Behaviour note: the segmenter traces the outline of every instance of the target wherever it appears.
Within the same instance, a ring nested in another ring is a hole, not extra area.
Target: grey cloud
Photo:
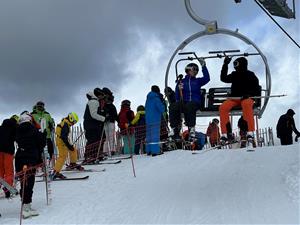
[[[0,4],[0,74],[1,78],[0,87],[0,107],[1,113],[10,113],[23,108],[31,108],[35,101],[42,99],[51,107],[60,105],[64,108],[69,108],[78,96],[79,90],[86,89],[86,91],[96,86],[114,86],[116,91],[128,75],[123,72],[126,67],[124,58],[132,48],[143,48],[143,46],[134,46],[135,35],[130,33],[130,29],[136,27],[142,30],[153,32],[163,40],[167,41],[175,36],[180,39],[179,34],[183,37],[190,33],[189,28],[195,29],[199,26],[188,17],[182,0],[150,0],[105,0],[62,0],[58,1],[48,0],[43,1],[37,0],[3,0]],[[207,8],[216,10],[215,15],[221,14],[222,7],[215,7],[217,0],[205,2]],[[192,1],[193,6],[207,17],[212,15],[196,1]],[[63,110],[63,109],[52,107],[53,110]]]

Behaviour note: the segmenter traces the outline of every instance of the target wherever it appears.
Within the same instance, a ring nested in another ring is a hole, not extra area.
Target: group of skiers
[[[0,127],[0,177],[4,179],[10,186],[14,187],[14,180],[17,179],[20,181],[21,188],[19,192],[22,200],[23,208],[23,217],[37,216],[38,212],[31,207],[36,170],[45,163],[43,156],[45,146],[47,146],[50,162],[54,154],[54,143],[53,143],[55,124],[53,119],[47,111],[45,111],[45,104],[40,101],[35,104],[31,113],[27,111],[22,112],[19,116],[14,114],[10,119],[5,119]],[[68,138],[68,131],[64,134],[59,132],[60,123],[56,129],[56,145],[60,154],[57,161],[62,157],[66,143],[60,144],[64,136]],[[71,113],[61,121],[68,123],[68,127],[72,126],[78,121],[78,117],[76,113]],[[9,198],[11,194],[4,186],[5,197]],[[17,145],[17,150],[15,154],[15,142]],[[15,165],[15,172],[13,166],[13,165]]]
[[[185,67],[186,77],[178,77],[175,91],[168,87],[164,90],[168,100],[169,108],[158,86],[153,85],[146,97],[145,105],[139,105],[135,114],[131,108],[131,103],[128,99],[122,100],[119,114],[114,104],[114,95],[108,87],[97,88],[86,94],[87,100],[83,123],[86,142],[83,164],[77,164],[78,154],[74,144],[69,141],[70,128],[79,121],[78,115],[72,112],[62,119],[55,129],[55,123],[52,117],[45,109],[45,104],[40,101],[34,105],[32,113],[25,111],[19,116],[15,115],[8,119],[4,120],[0,128],[0,176],[13,186],[14,178],[13,162],[15,151],[15,141],[18,145],[15,157],[15,168],[16,172],[24,175],[25,168],[33,168],[27,175],[26,186],[21,182],[21,195],[24,206],[24,214],[29,215],[37,215],[36,211],[31,208],[32,196],[35,177],[35,167],[43,162],[42,157],[43,149],[47,145],[50,161],[54,158],[54,137],[58,153],[58,157],[50,174],[50,179],[62,179],[66,178],[61,172],[68,155],[70,160],[68,167],[72,169],[83,170],[82,165],[91,164],[98,160],[104,160],[105,155],[115,155],[116,147],[116,130],[115,123],[117,122],[123,144],[122,154],[134,154],[147,153],[147,155],[156,156],[163,153],[161,148],[169,137],[176,141],[180,139],[183,120],[182,115],[183,113],[185,124],[188,128],[189,140],[193,142],[197,139],[195,127],[196,123],[196,111],[200,109],[201,101],[200,89],[210,81],[210,76],[204,60],[199,58],[203,76],[199,78],[196,77],[199,71],[198,64],[190,63]],[[207,129],[206,134],[209,138],[211,146],[215,146],[233,141],[234,137],[229,119],[230,110],[237,105],[242,107],[243,115],[238,124],[241,136],[246,139],[254,139],[254,124],[253,107],[254,101],[250,96],[259,96],[260,89],[259,82],[255,74],[247,68],[247,59],[243,57],[237,58],[233,63],[235,70],[228,75],[228,65],[231,61],[231,57],[226,57],[222,66],[220,80],[226,83],[231,83],[231,96],[219,106],[221,134],[219,130],[219,119],[214,118]],[[292,143],[292,131],[296,133],[295,142],[300,136],[300,132],[296,129],[293,117],[295,113],[291,108],[287,113],[281,116],[277,125],[277,135],[283,145]],[[10,196],[9,191],[5,190],[6,198]],[[171,129],[167,128],[169,121]],[[22,175],[18,178],[22,180]]]

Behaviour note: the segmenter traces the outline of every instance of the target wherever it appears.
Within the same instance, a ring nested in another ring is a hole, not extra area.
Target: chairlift
[[[222,58],[226,56],[234,57],[243,56],[247,57],[249,56],[256,55],[260,56],[264,64],[265,70],[265,82],[261,97],[255,102],[254,114],[256,118],[256,123],[258,128],[258,118],[261,118],[267,106],[271,92],[271,76],[269,66],[265,56],[255,43],[245,36],[239,33],[238,30],[233,31],[228,29],[220,28],[217,25],[217,21],[210,21],[200,18],[193,10],[190,3],[190,0],[185,0],[185,6],[188,13],[194,21],[204,26],[205,29],[192,35],[184,40],[173,53],[168,63],[165,75],[165,87],[168,87],[169,74],[171,66],[176,55],[186,55],[188,56],[177,61],[175,65],[176,76],[179,76],[177,67],[180,62],[187,60],[191,61],[200,59],[195,52],[184,52],[184,49],[188,44],[197,39],[205,36],[218,35],[228,35],[241,40],[248,45],[252,46],[257,52],[251,53],[242,53],[238,50],[216,51],[208,52],[213,55],[201,57],[205,59],[216,58]],[[219,87],[209,89],[207,94],[205,89],[201,89],[202,103],[201,110],[197,112],[197,117],[206,117],[219,116],[219,112],[218,109],[220,104],[230,96],[230,88],[226,87]],[[242,115],[241,109],[236,109],[231,111],[231,116]]]
[[[217,87],[215,88],[211,88],[207,91],[203,88],[200,90],[201,94],[201,106],[200,111],[197,112],[197,116],[200,117],[219,116],[219,107],[230,95],[231,87]],[[178,67],[179,63],[186,61],[190,61],[204,59],[214,59],[219,58],[219,59],[223,58],[227,56],[232,58],[237,57],[244,57],[261,55],[258,53],[240,53],[240,50],[227,50],[223,51],[210,51],[208,56],[198,57],[195,52],[181,52],[177,55],[186,56],[180,59],[175,63],[176,81],[179,76],[183,76],[180,74],[178,74]],[[260,98],[256,98],[254,106],[254,115],[259,116],[263,113],[261,111],[262,99]],[[234,116],[242,115],[241,107],[236,107],[231,111],[231,115]],[[261,89],[262,92],[269,92],[265,89]],[[269,79],[267,76],[267,80]],[[266,93],[263,94],[266,95]]]
[[[243,56],[246,57],[254,55],[260,56],[264,64],[265,70],[265,85],[262,85],[266,88],[262,90],[263,99],[261,99],[261,103],[257,105],[254,110],[255,115],[261,118],[269,100],[269,97],[271,93],[271,76],[269,66],[267,60],[265,56],[255,44],[249,39],[236,31],[226,30],[228,29],[217,28],[215,33],[210,33],[206,30],[207,31],[201,31],[189,37],[182,42],[177,48],[173,54],[170,59],[166,70],[165,79],[165,87],[168,87],[169,71],[175,56],[180,55],[187,55],[187,57],[178,60],[175,64],[175,68],[176,76],[178,76],[178,64],[182,61],[190,61],[194,60],[199,59],[194,52],[184,52],[184,49],[188,44],[196,39],[209,35],[220,35],[220,34],[233,36],[245,42],[246,44],[251,45],[255,48],[257,52],[245,53],[241,53],[229,51],[213,51],[214,55],[210,56],[203,56],[204,59],[218,58],[222,58],[227,55],[231,57]],[[218,110],[216,105],[218,100],[219,104],[221,104],[221,99],[217,99],[217,95],[230,95],[230,88],[222,88],[216,88],[214,89],[206,95],[205,105],[203,106],[206,110],[198,112],[197,116],[201,117],[218,116],[219,114]],[[215,107],[211,111],[212,107],[208,107],[208,99],[212,99],[214,97],[216,101],[214,103]],[[230,115],[242,115],[242,110],[233,110]],[[221,92],[217,94],[216,92]],[[223,102],[225,99],[223,97]],[[259,82],[262,83],[262,81]],[[201,91],[204,92],[204,90]]]

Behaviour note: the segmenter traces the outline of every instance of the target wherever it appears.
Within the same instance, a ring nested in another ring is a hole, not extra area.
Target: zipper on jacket
[[[191,96],[192,98],[191,94],[192,96],[191,89],[191,84],[190,80],[191,82],[191,77],[189,77],[189,94],[190,98],[189,96],[191,102],[192,100],[192,99]]]

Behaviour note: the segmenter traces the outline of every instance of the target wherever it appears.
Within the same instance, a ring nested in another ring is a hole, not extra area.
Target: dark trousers
[[[54,153],[54,148],[53,143],[51,139],[52,138],[47,138],[47,149],[50,157],[50,161],[51,160]]]
[[[287,135],[289,136],[284,136],[280,137],[281,146],[282,145],[289,145],[293,144],[293,140],[292,135]]]
[[[171,128],[181,127],[181,113],[184,113],[185,125],[189,127],[194,127],[196,124],[196,111],[200,109],[200,103],[195,102],[191,101],[193,102],[187,102],[179,103],[181,102],[172,103],[169,107],[169,114],[170,124]]]
[[[103,127],[99,127],[101,128],[93,129],[86,129],[85,132],[85,136],[87,140],[84,156],[85,159],[89,159],[88,158],[92,159],[96,159],[98,151],[99,145],[100,144],[101,144],[99,151],[100,149],[100,153],[99,155],[103,156],[103,152],[104,134],[102,140],[101,139]],[[100,139],[101,141],[101,143],[100,143]]]
[[[32,198],[34,185],[35,181],[35,175],[36,171],[35,169],[34,169],[27,170],[26,175],[25,177],[24,176],[24,175],[19,176],[20,184],[21,185],[20,194],[21,199],[23,199],[23,204],[28,204],[32,202]],[[17,158],[16,157],[15,164],[15,168],[17,173],[23,171],[23,167],[25,164],[29,168],[34,165],[30,165],[26,164]],[[24,183],[24,177],[26,179]],[[23,194],[24,191],[24,196]]]

